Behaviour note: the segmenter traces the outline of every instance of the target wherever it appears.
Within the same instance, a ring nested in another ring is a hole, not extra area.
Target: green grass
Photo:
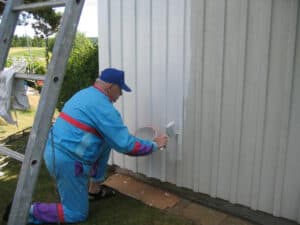
[[[0,117],[0,143],[8,136],[18,132],[22,130],[32,126],[39,99],[39,96],[28,96],[29,98],[31,108],[27,111],[22,111],[12,110],[11,113],[15,121],[16,120],[18,125],[14,125],[8,124]],[[28,58],[29,56],[29,52],[28,48],[20,47],[14,47],[16,48],[11,48],[9,52],[9,57],[12,58],[18,58],[23,57]],[[32,58],[39,58],[40,60],[44,60],[45,54],[45,48],[31,47],[30,50],[30,54]]]
[[[18,132],[30,127],[32,127],[39,100],[39,95],[33,95],[29,96],[30,109],[27,111],[22,111],[12,110],[11,113],[15,121],[16,120],[18,125],[14,125],[8,124],[0,117],[0,143],[6,138],[11,135]]]
[[[101,200],[90,204],[90,214],[88,220],[83,223],[77,223],[84,225],[190,225],[194,224],[190,221],[164,211],[146,205],[141,202],[118,193],[115,197]],[[20,167],[20,163],[10,159],[6,159],[3,161],[10,163],[1,171],[5,173],[0,178],[0,190],[1,194],[0,209],[1,216],[2,215],[6,205],[13,197],[14,192]],[[55,185],[53,179],[51,178],[43,165],[40,172],[33,197],[33,201],[58,201],[58,197],[55,190]],[[28,137],[26,136],[10,143],[12,149],[19,150],[23,150]]]
[[[12,57],[28,57],[30,56],[34,58],[44,58],[45,56],[45,48],[43,47],[32,47],[28,48],[22,47],[14,47],[16,48],[11,48],[9,52],[9,56]]]

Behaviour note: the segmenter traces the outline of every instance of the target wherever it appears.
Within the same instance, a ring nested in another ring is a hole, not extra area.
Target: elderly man
[[[86,220],[88,216],[88,205],[89,197],[95,199],[102,197],[110,193],[108,187],[100,185],[104,180],[105,172],[110,153],[112,148],[119,152],[133,156],[142,156],[150,154],[167,145],[167,136],[163,135],[156,137],[153,141],[140,139],[130,134],[127,127],[125,126],[119,113],[113,105],[122,94],[122,90],[129,92],[132,90],[125,84],[123,71],[111,68],[102,71],[99,77],[92,86],[77,92],[65,105],[50,131],[46,145],[44,157],[47,168],[56,181],[61,203],[32,203],[29,215],[29,223],[39,224],[42,223],[73,223]],[[91,180],[88,187],[89,178]]]

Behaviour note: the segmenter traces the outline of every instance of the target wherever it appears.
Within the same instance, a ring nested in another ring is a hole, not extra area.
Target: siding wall
[[[167,151],[156,153],[149,157],[133,158],[113,152],[110,162],[139,173],[173,183],[180,187],[185,187],[255,209],[300,222],[300,56],[300,27],[299,8],[300,4],[298,0],[100,0],[98,6],[99,22],[100,70],[109,66],[120,68],[126,71],[126,79],[133,90],[131,94],[126,93],[117,104],[129,129],[134,132],[136,128],[150,125],[164,132],[164,127],[169,121],[174,120],[179,134],[176,138],[171,138]]]

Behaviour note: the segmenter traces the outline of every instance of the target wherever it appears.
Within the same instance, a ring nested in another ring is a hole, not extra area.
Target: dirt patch
[[[161,209],[165,209],[173,207],[180,201],[180,198],[175,195],[160,189],[156,188],[144,183],[137,180],[131,177],[120,174],[114,174],[107,179],[105,183],[106,184],[111,187],[126,195],[139,200],[143,202],[148,205]]]

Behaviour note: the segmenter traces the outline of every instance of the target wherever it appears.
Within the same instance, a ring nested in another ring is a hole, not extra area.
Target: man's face
[[[107,92],[108,96],[111,100],[112,102],[116,102],[118,99],[122,94],[122,90],[119,86],[115,84],[110,84],[112,85],[108,88]]]

